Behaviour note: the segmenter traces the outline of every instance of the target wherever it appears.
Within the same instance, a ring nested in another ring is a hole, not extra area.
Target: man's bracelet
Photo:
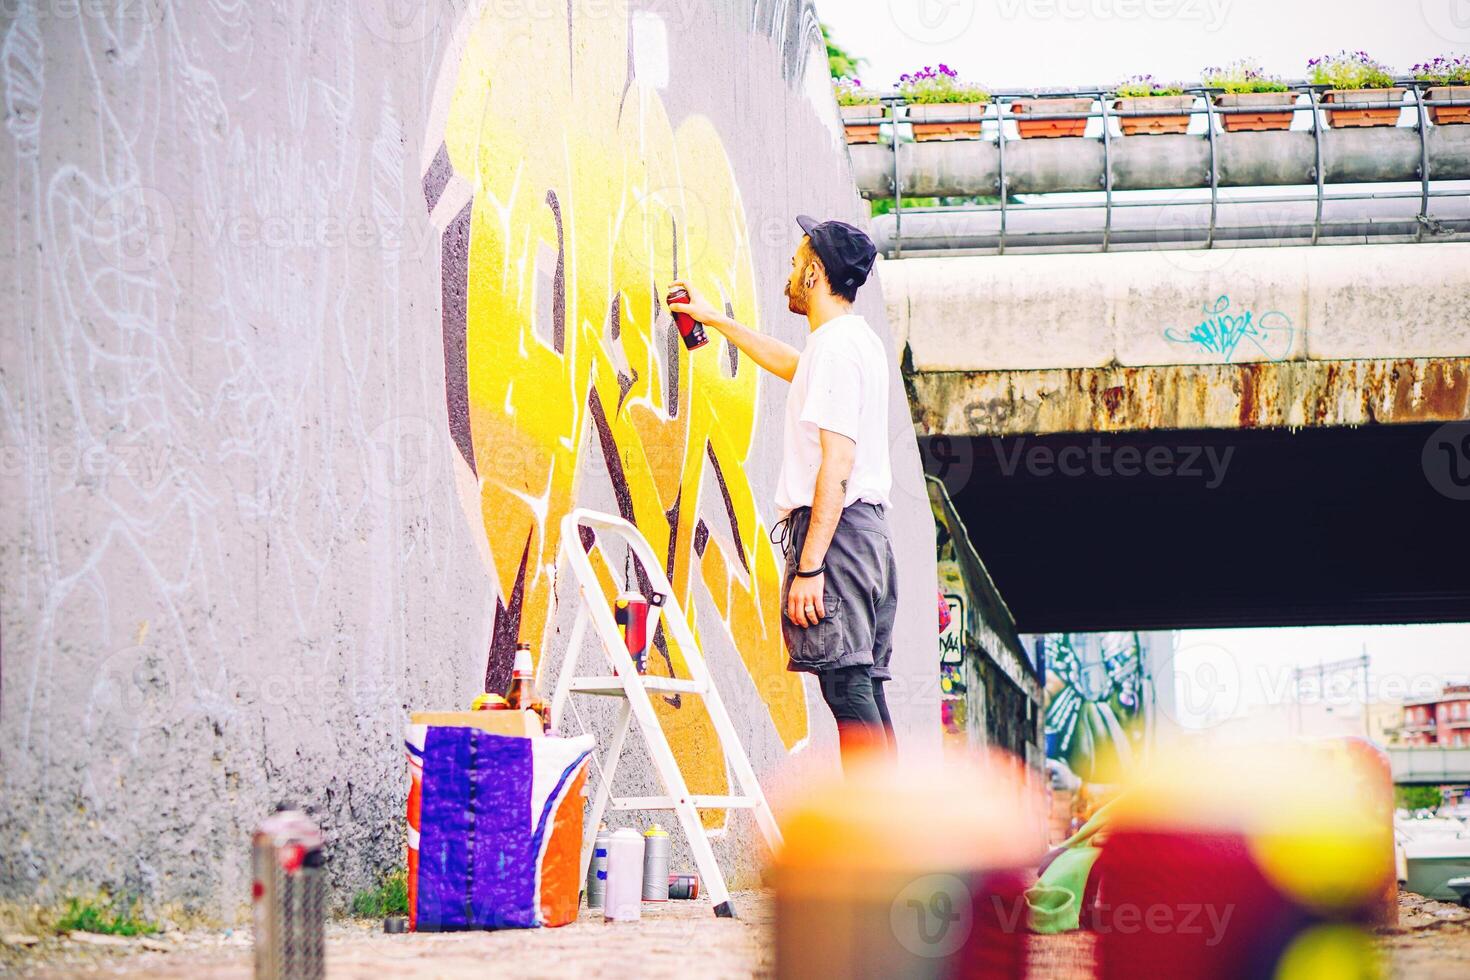
[[[812,578],[823,574],[827,568],[825,560],[820,566],[812,570],[804,571],[799,568],[796,570],[795,575],[802,578]]]

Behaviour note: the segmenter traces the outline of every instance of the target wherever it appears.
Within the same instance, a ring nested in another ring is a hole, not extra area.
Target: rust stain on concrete
[[[1433,421],[1470,416],[1470,361],[1461,359],[1454,361],[1435,361],[1424,364],[1422,370],[1416,370],[1417,362],[1410,361],[1400,362],[1395,366],[1392,393],[1394,421]]]
[[[1470,418],[1470,357],[1393,360],[1295,361],[1223,364],[969,372],[916,372],[907,376],[914,422],[922,434],[985,435],[1194,428],[1310,427],[1448,421]]]

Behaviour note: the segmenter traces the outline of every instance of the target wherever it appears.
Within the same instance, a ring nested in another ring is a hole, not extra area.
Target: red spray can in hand
[[[691,351],[703,346],[709,341],[703,324],[697,321],[687,313],[675,312],[673,315],[677,329],[687,349]],[[690,299],[688,292],[681,287],[676,287],[667,294],[667,303],[688,303]]]

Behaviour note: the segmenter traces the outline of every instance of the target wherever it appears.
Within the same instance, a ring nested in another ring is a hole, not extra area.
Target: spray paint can
[[[607,878],[608,858],[608,842],[612,834],[603,822],[598,829],[590,862],[588,868],[586,886],[587,908],[598,908],[603,906]]]
[[[699,897],[699,880],[696,874],[674,874],[669,876],[668,883],[668,897],[672,900],[693,900]]]
[[[615,622],[623,629],[625,644],[639,674],[646,674],[648,654],[648,622],[649,600],[639,592],[626,591],[619,594],[615,601]]]
[[[673,314],[676,327],[687,349],[691,351],[703,346],[709,341],[703,324],[696,321],[687,313],[677,312]],[[670,291],[666,298],[668,303],[688,303],[690,299],[688,292],[680,287]]]
[[[254,963],[256,980],[318,980],[325,976],[324,924],[328,901],[323,833],[307,814],[284,803],[260,824],[252,838],[252,909],[254,924]]]
[[[655,823],[644,834],[645,843],[643,861],[642,900],[662,902],[669,900],[669,873],[670,839],[668,833]]]
[[[608,840],[607,877],[604,898],[604,919],[610,921],[638,921],[641,915],[641,903],[644,838],[635,829],[623,828],[613,833]]]

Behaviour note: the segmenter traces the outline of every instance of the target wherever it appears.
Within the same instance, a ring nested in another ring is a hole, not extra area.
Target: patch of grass
[[[406,916],[408,912],[407,877],[406,870],[399,869],[385,877],[377,887],[359,892],[353,898],[351,904],[351,914],[358,918],[378,919],[390,916]]]
[[[137,899],[104,899],[69,899],[66,910],[56,922],[55,929],[58,933],[78,931],[130,937],[157,933],[161,931],[158,925],[137,915]]]

